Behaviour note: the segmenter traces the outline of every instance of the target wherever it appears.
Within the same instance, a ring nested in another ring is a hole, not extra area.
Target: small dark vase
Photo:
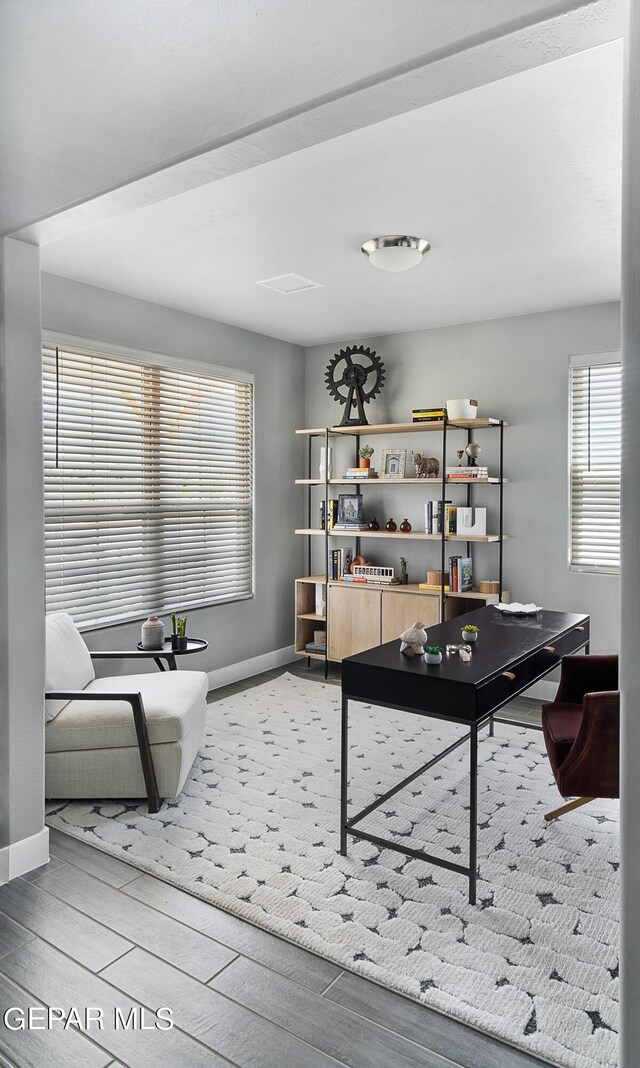
[[[408,572],[404,572],[402,573],[401,574],[401,584],[408,584],[409,576],[408,577]]]
[[[171,647],[172,651],[177,652],[185,651],[187,648],[187,643],[188,639],[185,635],[184,637],[171,633]]]
[[[397,532],[397,526],[394,520],[391,518],[386,524],[386,530],[389,532]]]
[[[400,532],[407,533],[411,532],[412,528],[411,524],[409,523],[408,519],[405,518],[400,526]]]
[[[374,531],[379,531],[379,524],[375,518],[374,518],[368,523],[369,530]]]

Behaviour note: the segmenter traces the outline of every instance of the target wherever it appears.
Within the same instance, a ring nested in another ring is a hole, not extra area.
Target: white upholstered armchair
[[[60,613],[46,617],[45,770],[45,791],[47,799],[147,797],[150,812],[157,812],[164,798],[179,795],[203,739],[206,722],[207,675],[199,671],[174,671],[96,678],[92,658],[100,658],[100,653],[91,654],[69,614]]]

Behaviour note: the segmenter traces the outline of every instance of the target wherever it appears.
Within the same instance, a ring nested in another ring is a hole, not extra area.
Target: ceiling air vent
[[[260,285],[282,294],[287,295],[317,288],[322,288],[321,284],[293,273],[290,273],[259,281],[256,284]]]

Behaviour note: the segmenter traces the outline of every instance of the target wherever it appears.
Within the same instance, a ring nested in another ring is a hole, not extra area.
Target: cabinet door
[[[330,586],[328,600],[329,622],[329,659],[339,661],[346,657],[379,645],[381,641],[381,590],[357,589],[351,586]]]
[[[400,634],[418,621],[422,622],[428,627],[438,624],[440,613],[440,599],[438,595],[419,594],[390,591],[382,591],[382,643],[398,638]]]

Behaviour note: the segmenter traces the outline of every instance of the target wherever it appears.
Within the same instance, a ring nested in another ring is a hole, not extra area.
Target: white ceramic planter
[[[468,643],[476,642],[478,636],[478,632],[469,632],[463,629],[462,632],[462,640]]]
[[[438,664],[442,662],[442,653],[440,652],[436,654],[430,653],[425,652],[424,656],[426,663],[431,664]]]

